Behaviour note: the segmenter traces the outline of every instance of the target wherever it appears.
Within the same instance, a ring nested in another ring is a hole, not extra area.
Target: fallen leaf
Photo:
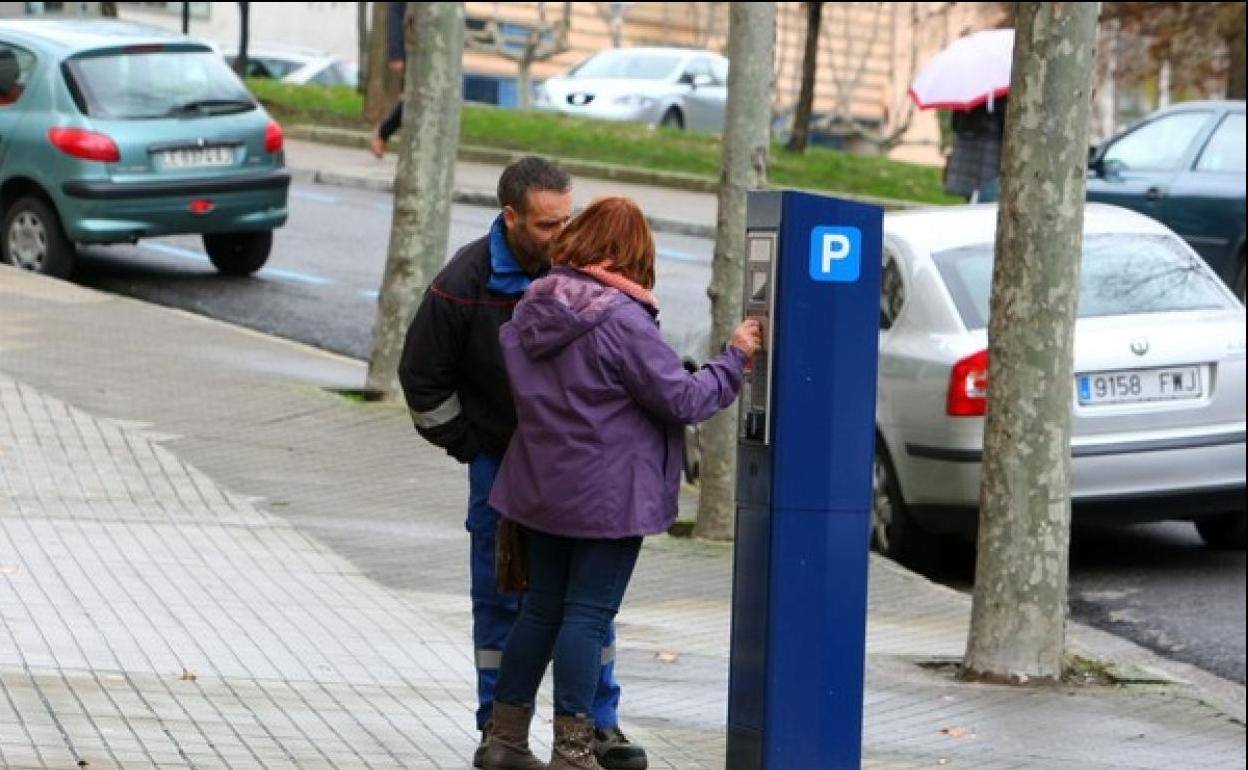
[[[669,664],[676,662],[680,656],[676,653],[670,652],[660,652],[656,654],[656,658],[660,663]]]
[[[197,680],[197,674],[188,668],[184,667],[180,679],[183,681],[191,681],[193,682]]]
[[[954,738],[962,738],[973,737],[973,733],[969,728],[961,727],[947,727],[939,730],[940,733]]]

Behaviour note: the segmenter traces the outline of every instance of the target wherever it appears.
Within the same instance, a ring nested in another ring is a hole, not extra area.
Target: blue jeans
[[[532,704],[549,660],[554,660],[554,708],[556,715],[589,716],[593,711],[603,644],[621,602],[636,563],[641,543],[640,536],[616,540],[567,538],[529,530],[527,534],[528,552],[528,587],[519,618],[507,639],[495,692],[497,701],[511,705]]]
[[[478,708],[476,715],[477,728],[481,730],[490,718],[497,679],[505,642],[519,614],[520,604],[517,595],[500,593],[496,588],[495,557],[496,530],[499,514],[487,504],[500,461],[488,455],[480,455],[469,464],[470,497],[466,527],[470,534],[470,565],[474,647],[477,672]],[[614,677],[614,629],[611,625],[600,649],[601,662],[593,708],[595,722],[599,729],[618,725],[619,686]]]

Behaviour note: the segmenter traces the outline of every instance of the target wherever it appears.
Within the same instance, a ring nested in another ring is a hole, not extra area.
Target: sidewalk
[[[713,238],[718,203],[715,194],[649,186],[573,175],[573,204],[578,210],[599,196],[622,195],[634,198],[647,213],[655,229],[703,238]],[[378,160],[367,150],[288,138],[285,144],[286,162],[296,180],[384,192],[393,191],[397,160],[393,152]],[[455,202],[497,207],[495,194],[502,165],[461,160],[455,163]]]
[[[0,768],[220,767],[467,768],[475,744],[462,469],[417,438],[402,407],[351,403],[325,389],[360,387],[361,364],[224,324],[0,267]],[[873,557],[868,631],[865,766],[875,768],[1244,768],[1243,688],[1156,657],[1120,639],[1076,626],[1071,639],[1085,654],[1111,658],[1153,684],[1024,690],[954,682],[944,663],[962,655],[969,611],[967,598]],[[723,767],[731,551],[728,546],[657,537],[648,540],[618,623],[624,728],[651,751],[651,767],[687,770]],[[534,735],[539,752],[548,749],[549,690],[544,690]]]

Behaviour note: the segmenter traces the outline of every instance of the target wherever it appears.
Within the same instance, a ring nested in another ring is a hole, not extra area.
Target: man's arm
[[[469,462],[480,452],[480,446],[470,424],[463,413],[458,394],[461,363],[471,308],[454,302],[439,292],[434,285],[427,290],[408,331],[399,369],[399,376],[414,425],[421,436],[432,443],[443,448],[459,462]]]

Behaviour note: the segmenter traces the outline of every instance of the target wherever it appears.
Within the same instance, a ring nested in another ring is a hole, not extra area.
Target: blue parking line
[[[138,244],[139,248],[154,252],[177,257],[194,260],[200,262],[210,262],[209,258],[205,254],[193,250],[157,242],[143,241]]]
[[[270,276],[281,279],[313,285],[326,285],[333,282],[328,279],[318,276],[291,271],[275,268],[265,268],[259,271],[258,275],[266,276]]]
[[[337,196],[313,192],[308,191],[300,188],[293,188],[289,190],[289,196],[294,198],[329,204],[335,203],[339,201],[339,197]]]
[[[205,254],[190,249],[157,242],[144,241],[138,244],[139,248],[158,253],[209,264],[209,258]],[[257,274],[279,279],[314,285],[325,285],[332,284],[331,280],[318,276],[275,268],[264,268]]]

